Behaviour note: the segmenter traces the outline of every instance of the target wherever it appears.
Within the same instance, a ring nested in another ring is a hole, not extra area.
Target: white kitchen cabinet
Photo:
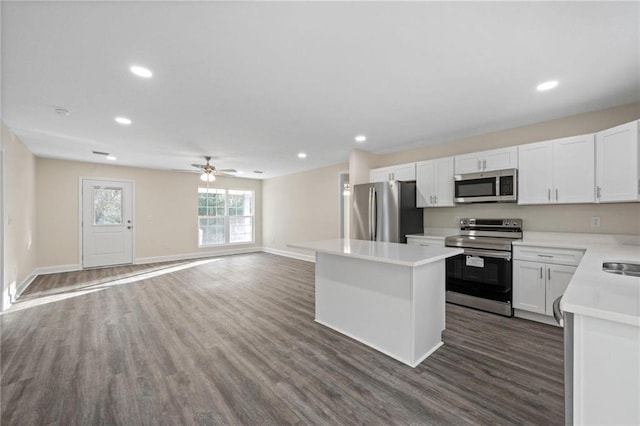
[[[613,202],[636,201],[640,200],[640,165],[639,132],[638,120],[596,133],[596,202]]]
[[[517,147],[508,147],[499,149],[477,152],[455,156],[455,174],[474,173],[478,172],[498,170],[514,168],[518,168],[518,154]]]
[[[577,267],[572,266],[548,264],[537,262],[514,260],[513,265],[513,305],[514,309],[520,309],[548,316],[553,316],[553,302],[564,293]]]
[[[582,250],[528,246],[514,246],[513,277],[513,306],[516,316],[534,320],[539,320],[544,322],[553,323],[553,302],[564,293],[584,253]],[[538,316],[523,315],[522,311],[540,315]]]
[[[392,180],[401,181],[411,181],[416,180],[416,163],[407,163],[403,164],[380,168],[372,169],[370,171],[370,182],[383,182]]]
[[[453,171],[454,165],[454,157],[448,157],[425,161],[416,163],[416,203],[417,207],[441,207],[454,206],[453,197],[454,175]]]
[[[594,202],[595,155],[593,134],[588,134],[519,146],[518,187],[518,204],[554,204],[585,203]]]

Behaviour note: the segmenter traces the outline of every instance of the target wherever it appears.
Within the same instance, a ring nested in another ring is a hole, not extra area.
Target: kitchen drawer
[[[428,246],[437,247],[444,247],[444,238],[432,237],[417,237],[407,236],[407,244],[416,245]]]
[[[548,263],[553,264],[559,264],[577,266],[580,262],[585,250],[537,246],[532,246],[514,245],[513,254],[514,259]]]

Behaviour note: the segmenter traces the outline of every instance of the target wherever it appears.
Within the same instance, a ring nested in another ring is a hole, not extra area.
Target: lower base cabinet
[[[513,274],[513,307],[515,311],[515,316],[519,316],[548,323],[556,323],[553,319],[553,302],[559,297],[563,295],[571,280],[585,251],[573,249],[519,246],[514,249]]]
[[[564,293],[571,279],[577,268],[572,266],[549,264],[534,262],[514,260],[513,267],[513,308],[520,309],[549,316],[553,316],[553,302]]]

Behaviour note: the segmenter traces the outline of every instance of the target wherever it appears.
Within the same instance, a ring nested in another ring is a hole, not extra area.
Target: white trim
[[[555,320],[553,316],[549,316],[532,312],[526,311],[519,309],[514,309],[514,317],[527,320],[538,322],[557,327],[561,327]]]
[[[315,256],[310,255],[306,255],[294,252],[282,250],[275,249],[264,247],[262,251],[267,253],[287,257],[292,258],[300,260],[307,261],[315,263]]]
[[[37,277],[39,274],[37,273],[37,269],[33,271],[18,285],[16,289],[16,294],[12,296],[12,300],[9,301],[12,305],[28,287]]]
[[[78,271],[82,270],[82,266],[79,264],[69,264],[65,265],[61,265],[45,267],[40,267],[35,269],[36,275],[44,275],[56,273],[62,273],[67,272]]]
[[[241,249],[223,250],[203,252],[199,252],[184,254],[138,258],[134,259],[133,264],[143,264],[181,260],[185,260],[209,257],[224,256],[229,255],[250,253],[263,251],[262,247],[250,247]]]
[[[10,304],[10,300],[5,300],[8,294],[8,289],[5,290],[5,280],[4,276],[5,262],[5,252],[6,238],[4,233],[5,231],[5,215],[4,198],[6,177],[5,174],[4,157],[5,159],[4,150],[4,142],[0,134],[0,241],[0,312],[4,310],[5,302],[7,306]]]

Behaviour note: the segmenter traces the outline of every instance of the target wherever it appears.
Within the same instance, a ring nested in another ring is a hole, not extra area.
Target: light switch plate
[[[601,225],[601,217],[595,216],[593,217],[591,217],[591,227],[594,228],[599,228]]]

